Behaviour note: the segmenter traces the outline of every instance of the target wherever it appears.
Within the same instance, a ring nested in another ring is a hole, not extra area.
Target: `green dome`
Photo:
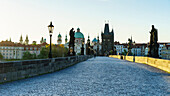
[[[84,38],[84,35],[80,32],[76,32],[74,36],[76,37],[74,38]]]
[[[61,34],[59,33],[58,37],[61,37]]]

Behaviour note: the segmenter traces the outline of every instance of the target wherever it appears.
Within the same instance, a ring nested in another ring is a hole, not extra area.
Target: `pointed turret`
[[[23,43],[23,39],[21,34],[20,39],[21,40],[19,40],[21,44]]]
[[[40,43],[42,43],[40,44],[44,43],[44,40],[42,36]]]
[[[87,42],[90,42],[90,36],[88,34],[88,38]]]
[[[109,24],[107,22],[105,25],[104,31],[105,35],[107,33],[109,33]]]
[[[60,44],[62,43],[62,37],[60,33],[59,32],[57,43]]]
[[[99,36],[98,34],[97,38],[98,44],[99,42]]]
[[[9,41],[11,42],[11,37]]]
[[[68,39],[67,38],[67,34],[65,37],[65,45],[67,43]]]
[[[25,43],[27,46],[29,42],[28,35],[26,35]]]
[[[113,27],[111,32],[114,33]]]

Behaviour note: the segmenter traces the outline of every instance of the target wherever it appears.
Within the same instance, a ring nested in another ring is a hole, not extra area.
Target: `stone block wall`
[[[92,57],[87,55],[88,56],[83,55],[85,56],[77,56],[67,57],[63,57],[48,59],[41,59],[29,60],[19,61],[3,62],[0,63],[0,83],[2,83],[17,80],[21,79],[35,76],[52,72],[54,72],[61,69],[71,66],[79,62],[85,61],[86,60]]]
[[[136,55],[134,60],[133,56],[123,56],[124,60],[127,60],[133,62],[146,64],[160,69],[165,71],[169,73],[170,73],[170,60],[160,59],[148,57],[137,56]],[[121,59],[119,57],[121,56],[119,55],[112,55],[108,56],[111,57]]]

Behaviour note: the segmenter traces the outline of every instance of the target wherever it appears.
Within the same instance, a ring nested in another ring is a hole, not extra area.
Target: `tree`
[[[124,49],[124,52],[122,52],[122,55],[127,55],[128,52]]]
[[[37,45],[35,40],[34,42],[33,40],[32,45]]]
[[[66,57],[68,52],[68,48],[65,48],[63,44],[57,45],[53,45],[52,43],[52,56],[53,58],[58,57]],[[46,47],[42,47],[39,55],[38,56],[39,59],[43,59],[48,58],[49,52],[49,47],[51,46],[47,45]]]
[[[58,57],[66,57],[68,52],[68,48],[66,48],[62,45],[64,44],[59,44],[61,45],[53,46],[52,47],[52,52],[53,58]]]
[[[48,48],[44,47],[42,47],[40,51],[40,54],[38,56],[39,59],[43,59],[48,58],[48,54],[49,54]]]
[[[36,54],[31,54],[31,53],[27,51],[23,53],[23,58],[21,58],[25,60],[30,59],[35,59],[36,58]]]
[[[0,59],[3,59],[3,56],[0,52]]]

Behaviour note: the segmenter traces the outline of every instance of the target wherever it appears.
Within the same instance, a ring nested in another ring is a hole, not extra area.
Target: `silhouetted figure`
[[[154,28],[154,25],[152,25],[152,28],[150,33],[151,35],[150,36],[150,40],[148,53],[148,57],[160,58],[159,57],[158,52],[158,48],[159,46],[157,42],[158,40],[158,34],[157,36],[158,32],[157,34],[157,29]]]
[[[91,50],[90,49],[90,37],[88,35],[88,38],[86,46],[86,55],[91,55],[91,51],[90,53]]]
[[[74,46],[76,45],[74,45],[75,37],[74,36],[75,32],[73,27],[70,31],[69,35],[70,35],[69,49],[68,55],[71,56],[75,56]]]
[[[128,42],[129,40],[128,45],[128,51],[127,55],[130,56],[132,56],[132,51],[131,53],[132,45],[132,38],[130,39],[129,37]]]

